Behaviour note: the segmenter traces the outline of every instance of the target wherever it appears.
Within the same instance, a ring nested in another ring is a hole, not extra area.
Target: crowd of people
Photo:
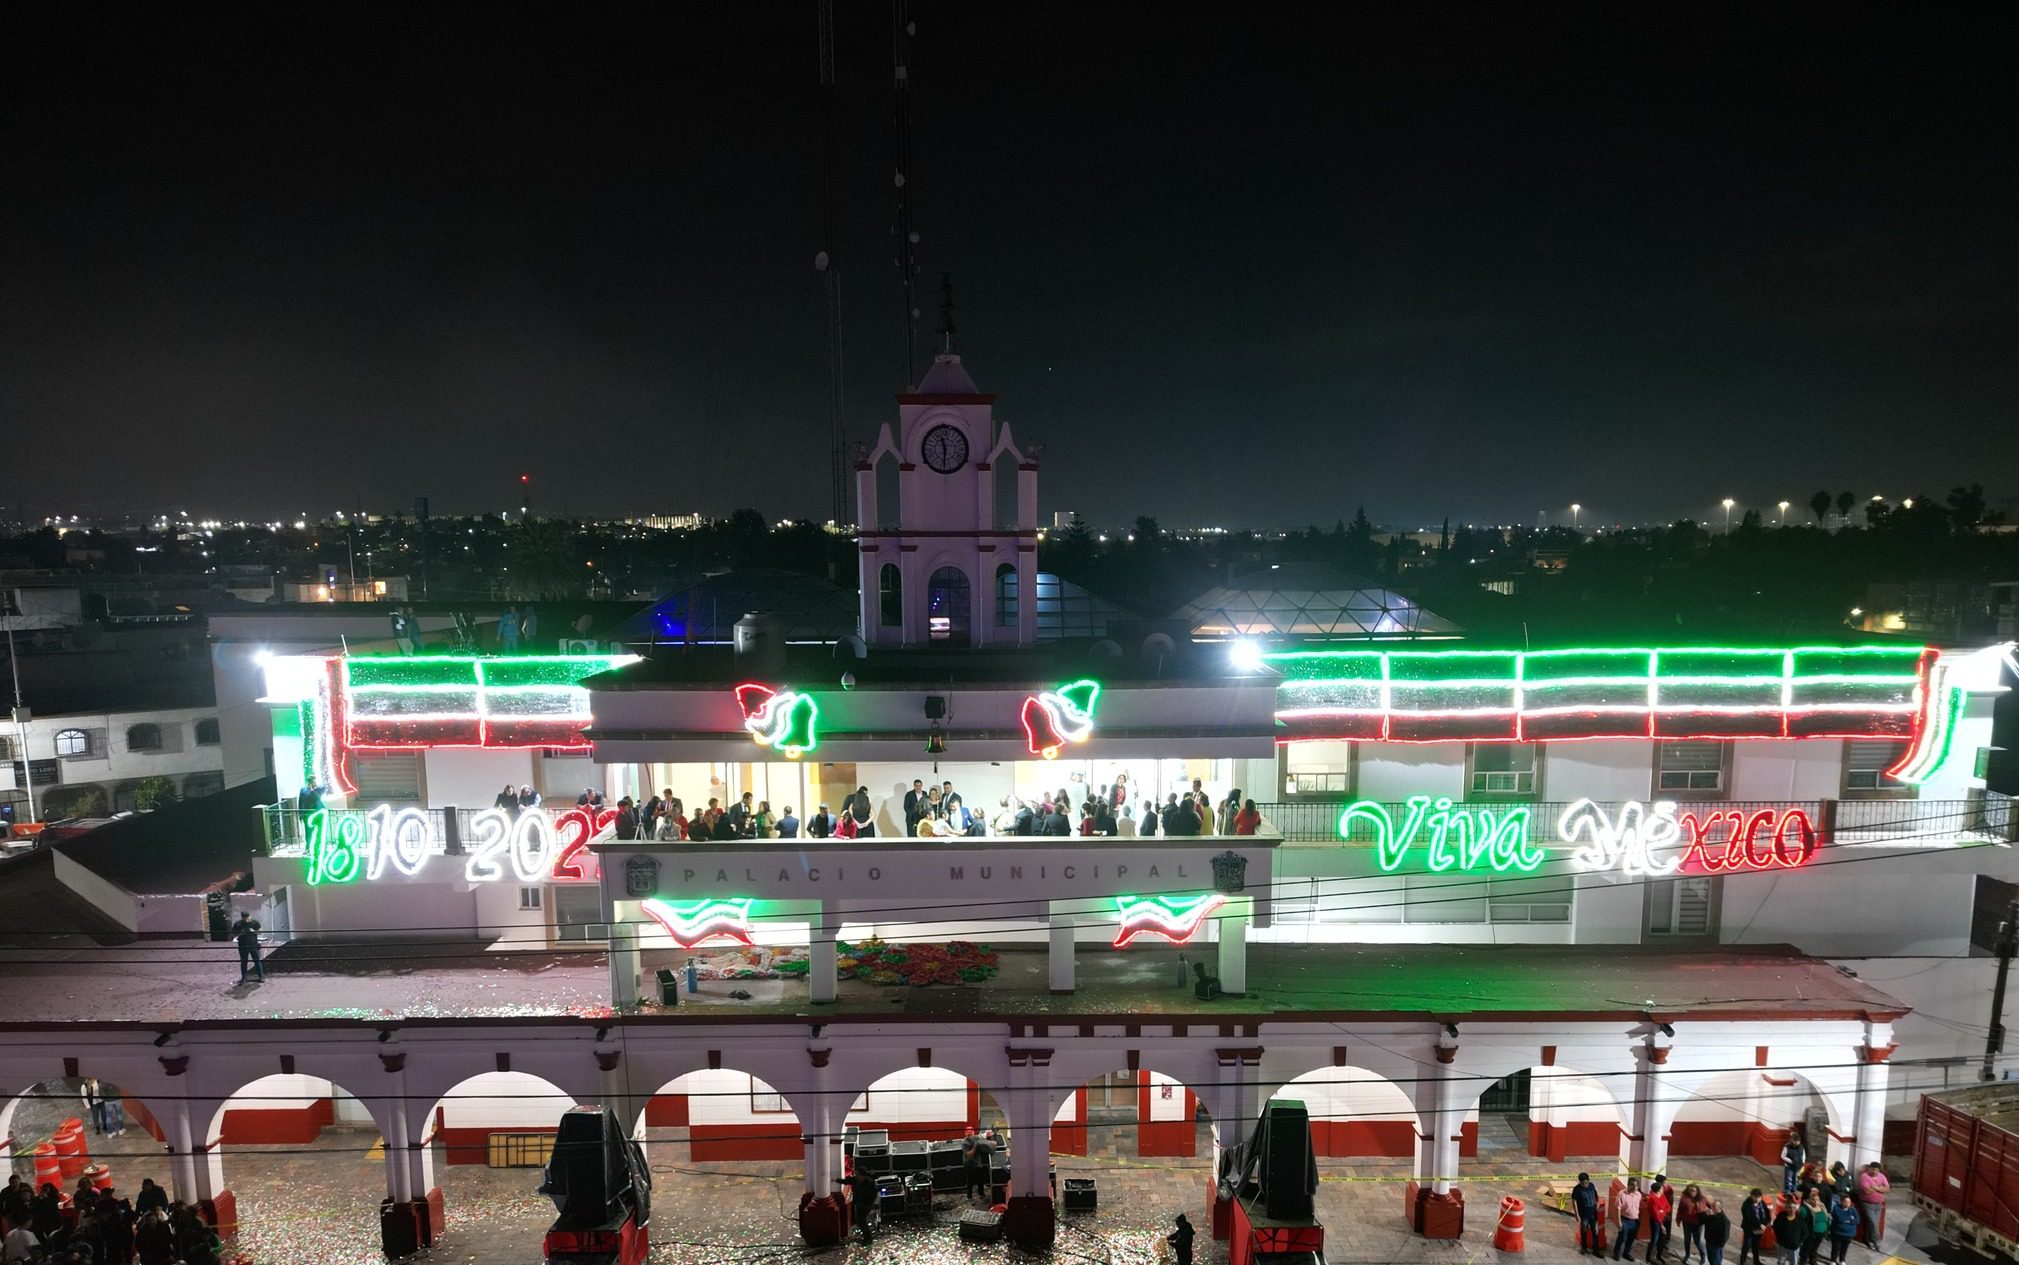
[[[45,1182],[37,1190],[13,1173],[0,1196],[0,1262],[18,1265],[218,1265],[222,1248],[217,1234],[193,1206],[170,1200],[167,1191],[146,1178],[131,1200],[108,1188],[97,1188],[90,1177],[83,1177],[68,1200],[55,1184]]]
[[[1755,1187],[1742,1202],[1739,1211],[1740,1249],[1736,1265],[1765,1265],[1763,1249],[1770,1231],[1777,1265],[1817,1265],[1827,1247],[1830,1263],[1845,1263],[1854,1240],[1877,1251],[1886,1194],[1891,1184],[1876,1161],[1854,1177],[1841,1161],[1828,1166],[1808,1159],[1798,1139],[1784,1153],[1784,1166],[1793,1156],[1793,1175],[1777,1201]],[[1634,1261],[1636,1245],[1646,1243],[1644,1262],[1667,1265],[1676,1233],[1683,1237],[1676,1265],[1722,1265],[1733,1225],[1721,1202],[1693,1183],[1678,1191],[1658,1173],[1643,1191],[1638,1178],[1628,1178],[1614,1205],[1617,1221],[1610,1252],[1613,1260]],[[1607,1256],[1600,1212],[1602,1197],[1587,1173],[1581,1173],[1571,1193],[1572,1210],[1577,1218],[1580,1255]]]
[[[1170,792],[1160,806],[1153,797],[1134,801],[1124,774],[1112,784],[1086,788],[1078,797],[1067,787],[1035,797],[1001,796],[993,814],[969,805],[950,779],[931,785],[917,777],[902,797],[903,836],[917,838],[1070,835],[1122,837],[1156,836],[1253,835],[1264,823],[1255,801],[1236,788],[1216,804],[1198,779],[1187,792]],[[628,795],[617,800],[614,833],[618,839],[729,841],[777,838],[875,838],[877,818],[866,785],[845,796],[838,812],[825,803],[804,819],[791,804],[775,806],[747,791],[726,806],[715,797],[690,815],[683,800],[668,789],[639,801]],[[586,790],[580,804],[600,808],[601,795]],[[508,787],[497,799],[504,808],[516,788]],[[517,788],[521,807],[530,788]]]

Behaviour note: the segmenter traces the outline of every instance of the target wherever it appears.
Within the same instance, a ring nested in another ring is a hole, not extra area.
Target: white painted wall
[[[549,1082],[537,1076],[519,1072],[492,1072],[475,1075],[451,1090],[439,1103],[442,1128],[482,1128],[497,1130],[556,1128],[561,1115],[576,1103]]]
[[[430,807],[452,806],[475,809],[490,808],[507,781],[516,786],[534,784],[534,752],[529,750],[495,750],[444,747],[427,750],[423,756],[424,802]]]
[[[864,1099],[858,1099],[849,1112],[848,1123],[867,1121],[887,1123],[954,1121],[967,1119],[968,1079],[961,1074],[942,1068],[909,1068],[892,1073],[873,1083]]]
[[[747,1073],[725,1068],[700,1070],[681,1076],[661,1090],[661,1094],[684,1094],[689,1096],[688,1117],[690,1125],[727,1125],[777,1122],[793,1118],[775,1113],[761,1113],[753,1109],[753,1094],[760,1098],[777,1092],[768,1083]]]
[[[1360,761],[1356,793],[1358,798],[1396,803],[1418,794],[1464,800],[1465,768],[1463,743],[1416,744],[1370,742],[1360,744]]]
[[[277,1109],[298,1110],[308,1106],[314,1101],[332,1097],[335,1091],[330,1080],[302,1074],[272,1074],[249,1083],[227,1100],[226,1109]]]
[[[1652,785],[1653,743],[1640,740],[1597,740],[1544,743],[1539,794],[1540,799],[1554,801],[1590,798],[1601,801],[1648,799]]]
[[[1836,798],[1841,794],[1844,742],[1832,739],[1776,740],[1744,740],[1733,743],[1730,797],[1737,800],[1798,801]]]
[[[1415,1123],[1416,1115],[1409,1095],[1392,1082],[1367,1069],[1347,1066],[1321,1069],[1291,1081],[1275,1094],[1275,1098],[1303,1101],[1311,1120],[1334,1121],[1351,1119]]]

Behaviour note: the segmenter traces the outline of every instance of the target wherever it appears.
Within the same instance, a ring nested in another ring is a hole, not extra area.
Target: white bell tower
[[[856,462],[861,590],[859,627],[870,645],[1030,645],[1036,640],[1036,458],[1015,446],[1007,423],[998,426],[993,416],[994,394],[979,391],[955,350],[950,281],[943,281],[940,347],[925,377],[912,391],[898,395],[898,427],[882,426],[875,448]]]

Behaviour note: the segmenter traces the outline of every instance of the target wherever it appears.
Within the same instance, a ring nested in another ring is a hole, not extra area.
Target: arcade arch
[[[1811,1156],[1823,1154],[1830,1160],[1848,1160],[1848,1129],[1837,1102],[1810,1078],[1792,1070],[1757,1068],[1720,1071],[1704,1079],[1678,1104],[1667,1130],[1670,1157],[1743,1156],[1776,1168],[1791,1129],[1805,1128]]]
[[[394,1104],[366,1102],[328,1078],[302,1073],[279,1073],[254,1079],[239,1087],[205,1116],[192,1113],[203,1129],[195,1157],[197,1193],[215,1209],[215,1229],[257,1259],[330,1259],[378,1246],[378,1208],[388,1186],[384,1128]],[[259,1163],[261,1154],[276,1158]]]

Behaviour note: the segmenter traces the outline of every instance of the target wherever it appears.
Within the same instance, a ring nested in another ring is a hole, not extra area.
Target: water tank
[[[761,678],[767,683],[775,683],[784,671],[786,644],[783,627],[777,617],[766,611],[752,611],[738,619],[733,629],[733,645],[739,673],[746,678]]]

